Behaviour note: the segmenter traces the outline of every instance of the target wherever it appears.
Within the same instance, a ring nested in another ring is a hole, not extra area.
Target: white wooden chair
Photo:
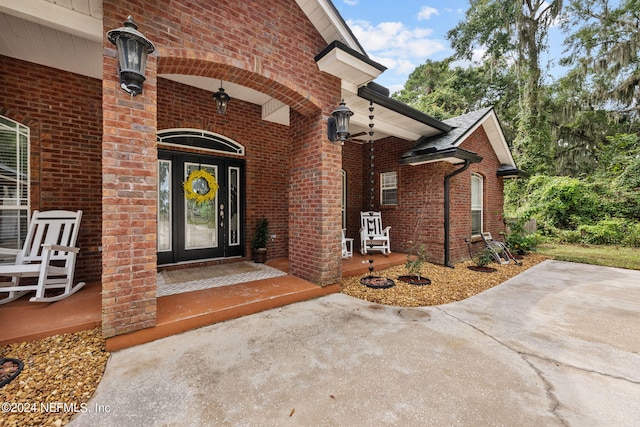
[[[361,242],[360,251],[363,256],[370,251],[381,251],[385,255],[390,254],[390,240],[389,231],[391,227],[382,228],[381,212],[368,211],[364,212],[361,212],[361,226],[360,230]]]
[[[350,258],[352,257],[353,251],[353,243],[354,239],[352,238],[347,238],[346,235],[346,229],[342,229],[342,257],[343,259]]]
[[[7,293],[6,298],[0,299],[0,304],[8,303],[22,296],[27,293],[35,291],[35,296],[30,299],[31,302],[51,302],[60,300],[76,292],[84,286],[84,281],[73,286],[73,279],[76,259],[79,248],[75,247],[82,215],[82,211],[75,212],[71,211],[54,210],[44,212],[34,211],[23,248],[16,256],[15,265],[0,265],[0,276],[12,278],[10,282],[0,282],[0,295]],[[63,292],[53,296],[45,296],[45,291],[59,288]],[[21,278],[34,278],[31,282],[24,284],[19,283]]]

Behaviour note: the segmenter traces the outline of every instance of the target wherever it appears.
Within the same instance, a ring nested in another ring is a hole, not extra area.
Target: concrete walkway
[[[114,353],[101,383],[89,405],[90,412],[77,414],[70,426],[382,426],[489,426],[640,426],[640,272],[552,261],[546,261],[501,285],[462,302],[428,308],[404,308],[383,306],[336,294],[225,322]]]

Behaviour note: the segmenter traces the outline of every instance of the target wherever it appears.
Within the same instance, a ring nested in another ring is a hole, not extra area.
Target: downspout
[[[464,166],[445,176],[444,181],[444,265],[451,268],[455,268],[450,262],[450,197],[450,179],[456,175],[463,172],[469,167],[471,162],[469,160],[465,160]]]

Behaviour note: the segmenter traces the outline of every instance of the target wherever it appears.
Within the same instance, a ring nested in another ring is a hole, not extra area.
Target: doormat
[[[244,261],[242,262],[176,270],[162,271],[158,273],[157,280],[157,289],[156,293],[157,297],[165,296],[223,286],[282,276],[288,274],[282,271],[263,264],[257,264],[252,262]]]

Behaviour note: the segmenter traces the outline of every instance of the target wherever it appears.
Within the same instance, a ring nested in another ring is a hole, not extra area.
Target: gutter
[[[407,117],[441,131],[445,133],[451,131],[453,127],[407,105],[393,98],[386,96],[378,91],[375,84],[370,83],[366,86],[362,86],[358,88],[358,96]]]

